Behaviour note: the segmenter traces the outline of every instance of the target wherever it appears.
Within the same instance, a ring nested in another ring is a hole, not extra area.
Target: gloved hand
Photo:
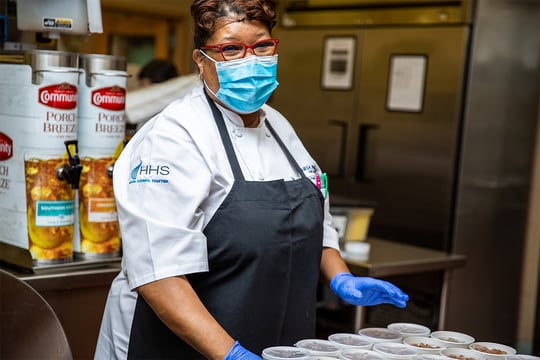
[[[244,348],[238,341],[236,341],[225,357],[224,360],[253,360],[260,359],[262,358]]]
[[[406,303],[410,298],[393,284],[382,280],[378,280],[370,277],[356,277],[348,273],[338,273],[331,279],[330,286],[334,293],[343,300],[353,305],[362,306],[370,306],[385,303],[389,303],[401,308],[406,307]]]

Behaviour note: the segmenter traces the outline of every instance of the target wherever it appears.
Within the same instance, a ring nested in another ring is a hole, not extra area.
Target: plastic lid
[[[311,355],[333,355],[337,356],[341,348],[337,344],[332,342],[328,340],[314,339],[305,339],[297,342],[294,346],[305,349],[309,351]]]
[[[328,338],[330,341],[334,342],[344,347],[360,347],[369,346],[373,343],[367,338],[360,335],[347,333],[338,333],[330,335]]]
[[[385,360],[385,357],[383,355],[371,350],[350,348],[351,349],[345,349],[340,352],[340,359],[347,360]]]
[[[402,337],[400,333],[396,331],[385,328],[380,328],[374,327],[372,328],[366,328],[359,330],[359,335],[365,336],[378,342],[383,341],[400,341]]]
[[[417,336],[424,335],[428,335],[431,333],[431,329],[423,325],[418,324],[401,322],[402,323],[393,323],[388,325],[387,328],[396,331],[400,332],[402,335],[406,335],[410,336],[412,335]]]
[[[270,360],[294,359],[301,360],[308,359],[310,355],[309,351],[301,348],[289,346],[274,346],[276,347],[271,347],[263,349],[262,355],[263,359]]]
[[[374,345],[373,350],[383,353],[386,357],[390,357],[394,358],[398,357],[400,358],[407,357],[411,357],[419,352],[411,347],[405,344],[400,343],[388,342],[382,342]]]

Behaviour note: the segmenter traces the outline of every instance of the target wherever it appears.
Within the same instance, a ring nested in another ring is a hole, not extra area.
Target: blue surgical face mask
[[[260,109],[266,102],[278,85],[276,78],[277,68],[277,55],[269,56],[249,56],[244,58],[233,60],[217,62],[202,51],[200,52],[215,63],[220,87],[217,93],[211,90],[204,81],[205,87],[219,100],[226,106],[232,110],[240,114],[247,114],[252,113]]]

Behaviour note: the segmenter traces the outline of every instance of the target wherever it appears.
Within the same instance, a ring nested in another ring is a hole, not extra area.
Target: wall
[[[536,304],[539,291],[538,287],[540,279],[540,109],[537,123],[535,159],[532,181],[526,240],[524,254],[524,258],[523,275],[521,289],[521,297],[519,317],[518,338],[518,345],[520,352],[527,353],[531,353],[532,349],[535,321],[540,317],[536,313]]]

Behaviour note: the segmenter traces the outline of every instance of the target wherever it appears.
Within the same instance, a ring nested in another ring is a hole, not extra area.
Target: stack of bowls
[[[312,339],[305,339],[297,342],[295,346],[299,348],[304,349],[310,353],[310,358],[317,357],[321,360],[326,360],[320,357],[327,358],[337,358],[342,348],[337,344],[328,340]]]
[[[370,327],[361,329],[356,333],[337,333],[329,335],[328,340],[312,339],[299,340],[293,347],[287,346],[277,346],[263,350],[263,360],[333,360],[337,359],[346,360],[540,360],[540,357],[518,354],[515,349],[507,345],[491,342],[478,342],[470,335],[455,331],[432,331],[424,325],[402,322],[390,324],[386,327]]]

